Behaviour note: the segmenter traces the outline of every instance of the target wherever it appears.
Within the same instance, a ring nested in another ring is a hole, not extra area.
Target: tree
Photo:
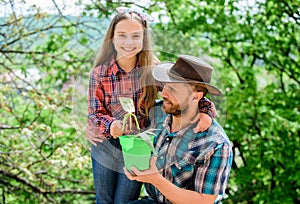
[[[226,114],[226,120],[225,129],[233,142],[235,153],[235,158],[229,187],[227,203],[298,203],[300,198],[299,189],[300,167],[299,150],[299,80],[300,76],[299,61],[299,34],[300,28],[299,1],[256,1],[243,5],[243,1],[226,1],[216,0],[199,2],[190,0],[186,1],[162,1],[153,11],[168,11],[169,21],[167,25],[163,23],[156,25],[159,29],[173,30],[181,33],[199,46],[203,53],[221,61],[215,65],[219,72],[225,88],[226,106],[220,107]]]
[[[0,46],[0,62],[1,66],[0,73],[0,139],[0,181],[2,203],[53,203],[72,202],[77,199],[79,204],[92,198],[94,193],[92,184],[89,149],[80,129],[74,118],[73,105],[78,108],[72,99],[74,95],[74,82],[80,76],[87,76],[92,63],[95,47],[95,43],[101,35],[101,26],[96,27],[95,24],[100,22],[93,19],[71,16],[64,16],[60,7],[53,1],[58,14],[54,15],[42,10],[32,5],[28,13],[24,13],[19,10],[27,5],[23,1],[2,1],[3,6],[7,9],[11,9],[9,15],[1,17]],[[86,32],[89,27],[90,34]],[[91,195],[83,197],[79,195]]]
[[[299,0],[237,1],[213,0],[209,1],[183,0],[159,0],[146,2],[120,1],[79,1],[78,7],[85,6],[79,16],[64,15],[65,8],[52,0],[56,15],[32,6],[27,14],[18,8],[25,6],[22,0],[1,1],[1,6],[10,10],[9,14],[0,18],[0,65],[0,184],[3,203],[90,203],[94,201],[89,153],[89,145],[84,137],[87,108],[86,94],[88,77],[96,49],[100,44],[110,16],[118,6],[126,6],[137,7],[157,17],[151,27],[153,34],[155,52],[161,61],[173,61],[178,54],[204,55],[216,67],[213,78],[217,78],[217,84],[223,91],[224,95],[221,99],[211,98],[217,106],[219,117],[227,133],[233,142],[235,157],[226,199],[223,203],[298,203],[300,199],[300,188],[299,106],[299,80],[300,76],[299,61],[300,21]]]

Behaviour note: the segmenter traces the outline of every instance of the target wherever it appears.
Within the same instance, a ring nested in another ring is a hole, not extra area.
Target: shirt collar
[[[180,137],[184,135],[184,134],[192,125],[192,124],[183,129],[176,132],[171,133],[172,116],[171,114],[170,114],[168,114],[168,118],[167,116],[163,123],[162,127],[166,130],[166,133],[170,136],[175,136],[173,137],[177,136]]]
[[[124,72],[124,70],[118,65],[116,61],[112,60],[110,64],[110,66],[114,75],[115,75],[119,72]],[[135,69],[139,69],[140,68],[139,63],[137,63],[133,70]]]
[[[120,67],[119,67],[115,61],[114,60],[111,64],[111,68],[114,75],[115,75],[120,71],[122,71]]]

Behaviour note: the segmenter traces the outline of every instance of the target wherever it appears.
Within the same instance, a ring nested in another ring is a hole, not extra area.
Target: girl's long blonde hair
[[[133,19],[140,23],[143,27],[144,31],[143,42],[143,47],[142,51],[138,54],[137,58],[137,62],[140,67],[142,72],[140,80],[140,84],[142,88],[142,95],[138,101],[138,110],[141,115],[148,118],[150,108],[153,107],[158,91],[155,80],[152,76],[152,66],[159,63],[159,60],[155,56],[152,49],[151,44],[151,39],[150,32],[148,28],[148,23],[144,20],[136,13],[132,12],[133,13],[118,13],[112,20],[106,33],[102,46],[99,50],[94,61],[94,67],[102,65],[110,66],[111,60],[116,60],[117,53],[113,44],[113,39],[115,28],[118,23],[123,20],[129,19]],[[142,104],[144,104],[146,110],[142,110]]]

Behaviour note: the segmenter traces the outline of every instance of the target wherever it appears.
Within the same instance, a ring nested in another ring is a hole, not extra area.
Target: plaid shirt
[[[123,120],[123,118],[126,113],[123,109],[119,101],[119,97],[125,97],[132,98],[134,102],[136,112],[135,113],[138,117],[137,108],[138,100],[142,93],[141,90],[139,80],[140,76],[139,71],[140,68],[137,66],[131,72],[126,72],[122,69],[115,63],[113,63],[109,66],[101,66],[95,67],[92,71],[90,75],[89,87],[88,106],[88,121],[91,126],[99,127],[101,134],[106,137],[110,135],[110,124],[115,120]],[[144,127],[144,121],[139,117],[140,124],[141,128]]]
[[[211,126],[207,131],[195,134],[192,130],[195,124],[177,132],[172,133],[170,132],[171,116],[163,113],[159,107],[155,112],[152,124],[155,124],[154,128],[158,129],[156,133],[157,137],[155,141],[155,147],[158,154],[157,166],[163,176],[178,187],[206,194],[219,195],[214,203],[221,203],[222,196],[225,194],[225,190],[227,185],[233,157],[231,144],[226,134],[219,124],[214,119]],[[150,184],[146,184],[147,193],[158,203],[171,203],[155,188]]]
[[[146,125],[146,121],[137,111],[138,100],[142,94],[142,90],[140,86],[140,66],[135,67],[132,71],[126,72],[118,66],[116,62],[112,62],[110,66],[98,66],[93,69],[90,75],[88,98],[88,122],[90,126],[99,127],[101,134],[105,137],[110,138],[110,124],[115,120],[123,120],[123,118],[126,113],[123,109],[119,101],[119,97],[128,97],[133,99],[136,112],[135,113],[139,122],[140,128],[144,128]],[[206,113],[213,117],[216,115],[214,104],[208,99],[205,98],[199,102],[199,112]],[[162,86],[158,83],[158,89],[162,91]],[[141,109],[145,108],[143,102],[141,105]]]

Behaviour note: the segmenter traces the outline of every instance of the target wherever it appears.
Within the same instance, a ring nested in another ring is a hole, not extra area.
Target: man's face
[[[193,92],[191,88],[188,84],[182,83],[165,83],[162,91],[161,96],[163,99],[163,104],[162,108],[165,113],[171,114],[176,116],[186,112],[188,108],[189,103],[192,102],[193,98]]]

